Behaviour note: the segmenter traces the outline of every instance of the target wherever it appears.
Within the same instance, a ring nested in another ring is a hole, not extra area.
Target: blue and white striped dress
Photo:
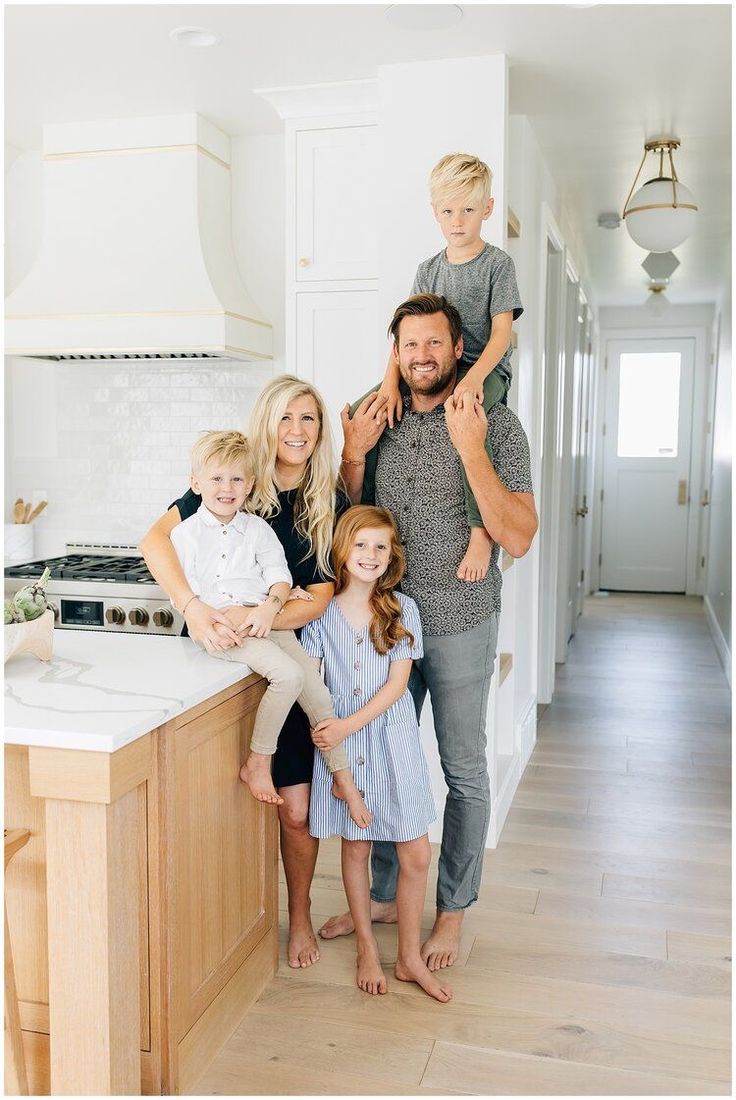
[[[367,806],[374,816],[370,827],[361,830],[351,819],[346,804],[331,794],[332,780],[320,753],[316,750],[310,807],[310,834],[323,839],[336,834],[350,840],[407,841],[425,835],[436,814],[426,761],[423,754],[413,701],[408,689],[388,710],[344,741],[349,765]],[[417,606],[411,598],[396,592],[402,608],[402,623],[415,637],[414,647],[405,638],[384,656],[377,653],[371,641],[368,626],[357,633],[344,616],[334,598],[320,618],[303,627],[300,642],[309,655],[323,658],[324,675],[337,717],[344,719],[362,707],[387,683],[391,661],[420,658],[423,654],[421,627]]]

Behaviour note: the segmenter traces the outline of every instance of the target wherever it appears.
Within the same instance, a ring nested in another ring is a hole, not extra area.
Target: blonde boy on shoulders
[[[511,325],[523,312],[512,259],[503,250],[481,239],[482,224],[491,216],[495,202],[491,196],[492,174],[486,163],[469,154],[454,153],[444,156],[431,172],[429,183],[432,209],[447,244],[440,252],[419,264],[412,289],[412,295],[431,293],[444,298],[459,311],[462,321],[463,353],[458,365],[458,380],[452,396],[457,403],[464,394],[481,404],[487,413],[493,405],[505,401],[511,382]],[[459,580],[482,581],[488,572],[492,545],[466,477],[464,478],[466,507],[471,531],[468,547],[456,570]],[[393,348],[383,381],[377,392],[378,399],[386,399],[389,428],[404,415],[406,388],[402,389],[397,359]],[[375,449],[366,458],[364,499],[372,499],[376,457]]]

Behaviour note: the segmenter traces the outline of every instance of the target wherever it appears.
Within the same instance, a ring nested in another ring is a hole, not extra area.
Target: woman
[[[283,544],[294,587],[303,589],[312,599],[289,599],[273,628],[296,629],[321,616],[334,594],[330,555],[334,524],[350,502],[338,489],[331,437],[323,401],[314,387],[292,376],[282,374],[265,387],[253,407],[248,435],[254,453],[256,480],[249,507],[268,521]],[[311,966],[320,956],[311,922],[309,894],[318,852],[318,841],[308,833],[308,817],[314,750],[306,717],[297,705],[291,711],[281,733],[273,765],[273,780],[284,804],[279,805],[281,848],[289,899],[289,923],[288,963],[294,968]],[[211,652],[238,643],[238,634],[225,615],[197,599],[187,583],[170,540],[171,530],[198,509],[201,498],[189,490],[155,523],[140,545],[150,572],[169,595],[175,607],[186,608],[185,620],[190,636]],[[215,632],[217,623],[225,628]]]

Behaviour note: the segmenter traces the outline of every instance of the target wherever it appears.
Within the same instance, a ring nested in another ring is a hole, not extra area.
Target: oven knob
[[[112,624],[119,625],[125,622],[125,613],[121,607],[113,606],[106,609],[105,616],[107,622]]]
[[[149,614],[144,608],[138,607],[131,610],[128,615],[129,620],[131,624],[139,626],[147,626],[149,619]]]
[[[156,626],[171,627],[174,621],[173,615],[171,611],[165,608],[159,608],[153,612],[153,621]]]

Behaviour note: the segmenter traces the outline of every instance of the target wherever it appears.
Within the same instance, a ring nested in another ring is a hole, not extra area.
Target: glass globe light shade
[[[678,203],[689,204],[693,209],[678,205],[674,208],[672,180],[664,178],[656,178],[645,183],[629,200],[625,221],[630,235],[636,244],[650,252],[658,253],[667,252],[681,244],[691,233],[695,225],[697,210],[692,192],[678,181],[675,185]],[[655,209],[636,209],[653,205]]]
[[[670,305],[670,301],[662,291],[656,292],[652,292],[644,304],[644,307],[652,317],[660,317],[667,313]]]

